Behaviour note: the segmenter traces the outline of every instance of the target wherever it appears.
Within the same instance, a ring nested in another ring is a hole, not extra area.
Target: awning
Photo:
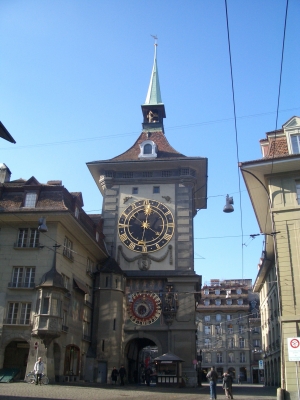
[[[74,287],[75,289],[79,289],[80,290],[86,294],[88,294],[88,290],[85,284],[80,281],[76,278],[73,278],[74,284],[75,286]]]

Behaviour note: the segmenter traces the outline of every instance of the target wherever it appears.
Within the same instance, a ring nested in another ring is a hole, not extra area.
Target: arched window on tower
[[[141,158],[156,158],[157,156],[157,147],[155,143],[151,140],[146,140],[139,145],[140,147],[140,153],[138,157]]]
[[[152,148],[151,144],[145,144],[144,149],[144,154],[152,154]]]

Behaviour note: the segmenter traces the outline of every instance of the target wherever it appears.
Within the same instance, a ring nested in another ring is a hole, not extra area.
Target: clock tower
[[[132,146],[125,152],[109,160],[90,162],[87,165],[103,197],[103,231],[108,249],[111,249],[111,258],[103,268],[99,268],[96,285],[100,291],[96,291],[94,313],[94,334],[97,338],[96,342],[98,362],[107,362],[108,376],[113,366],[124,364],[128,371],[128,380],[139,380],[140,368],[147,363],[143,354],[148,354],[151,363],[152,353],[158,356],[171,352],[183,360],[183,375],[188,377],[189,384],[196,385],[196,376],[193,363],[196,357],[195,316],[195,305],[201,285],[201,276],[197,275],[194,270],[193,219],[199,210],[207,207],[207,158],[199,157],[188,157],[177,151],[170,145],[165,135],[163,121],[166,116],[165,109],[161,96],[157,65],[157,44],[155,43],[154,63],[145,103],[141,105],[143,115],[142,132]],[[105,314],[110,307],[109,318]]]

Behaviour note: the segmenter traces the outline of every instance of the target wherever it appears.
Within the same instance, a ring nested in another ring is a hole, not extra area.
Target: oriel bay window
[[[60,316],[61,312],[61,299],[56,296],[56,294],[52,294],[50,293],[46,295],[37,299],[36,310],[36,314],[50,315],[55,316]]]

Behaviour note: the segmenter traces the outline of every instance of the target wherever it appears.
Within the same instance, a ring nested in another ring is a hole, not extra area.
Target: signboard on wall
[[[293,338],[289,338],[287,339],[288,349],[288,355],[289,361],[300,361],[300,337],[297,337]]]

